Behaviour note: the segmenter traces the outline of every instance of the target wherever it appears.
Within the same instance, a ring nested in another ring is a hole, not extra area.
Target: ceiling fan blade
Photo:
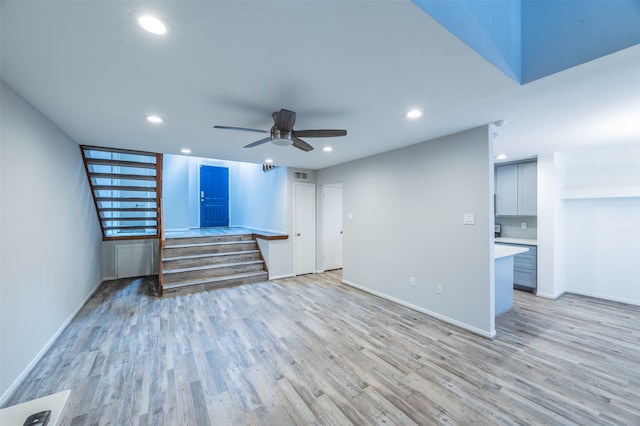
[[[313,150],[314,148],[306,142],[294,135],[292,135],[293,146],[306,152]]]
[[[305,130],[293,131],[293,134],[299,137],[331,137],[346,136],[348,131],[344,130],[322,129],[324,130]]]
[[[259,140],[249,144],[245,145],[244,148],[249,148],[257,146],[267,142],[270,142],[272,139],[270,135],[269,137]]]
[[[276,128],[283,132],[287,132],[288,133],[292,131],[295,123],[296,117],[296,113],[292,111],[284,109],[281,109],[278,113],[274,113],[274,119]]]
[[[217,126],[213,126],[214,128],[221,129],[233,130],[244,131],[254,132],[265,133],[269,133],[269,131],[249,128],[238,127],[224,126],[219,126],[215,125]]]

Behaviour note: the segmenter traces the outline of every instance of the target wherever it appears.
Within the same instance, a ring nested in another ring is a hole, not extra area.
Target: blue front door
[[[229,186],[228,169],[222,167],[204,166],[200,166],[200,227],[229,226]]]

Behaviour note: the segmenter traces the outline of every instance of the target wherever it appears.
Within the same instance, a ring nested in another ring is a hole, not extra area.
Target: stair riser
[[[215,236],[193,237],[174,238],[170,238],[165,240],[165,247],[174,245],[195,244],[215,242],[243,241],[248,241],[252,240],[252,236],[249,234],[247,235],[227,235]]]
[[[247,241],[246,243],[236,244],[226,244],[211,246],[195,246],[174,248],[165,246],[163,250],[163,258],[177,257],[182,256],[195,255],[211,253],[215,253],[234,252],[246,250],[257,250],[257,244],[253,241]]]
[[[163,271],[168,271],[173,269],[177,269],[211,265],[230,263],[243,262],[259,260],[259,253],[248,253],[244,254],[223,255],[190,259],[171,260],[165,261],[163,259]]]
[[[257,264],[247,265],[241,265],[200,270],[179,272],[177,273],[166,273],[170,271],[163,271],[163,283],[165,284],[176,283],[182,281],[193,280],[203,278],[214,278],[237,274],[255,272],[264,270],[262,262]]]
[[[267,281],[268,279],[266,273],[265,275],[250,277],[232,279],[210,283],[206,283],[172,288],[168,286],[164,288],[164,295],[166,296],[201,291],[205,291],[225,287],[229,287],[233,286]]]

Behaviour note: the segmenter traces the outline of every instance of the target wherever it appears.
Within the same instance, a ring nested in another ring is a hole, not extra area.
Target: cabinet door
[[[518,173],[517,164],[512,164],[510,165],[500,166],[496,167],[496,180],[495,184],[496,190],[496,216],[514,216],[518,214],[518,199],[517,195],[518,189]]]
[[[518,215],[525,216],[537,216],[537,162],[518,163],[518,174],[517,181],[518,191],[517,205]]]

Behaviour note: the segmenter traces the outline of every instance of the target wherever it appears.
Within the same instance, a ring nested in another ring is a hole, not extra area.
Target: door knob
[[[299,233],[296,234],[298,237],[302,235]]]

